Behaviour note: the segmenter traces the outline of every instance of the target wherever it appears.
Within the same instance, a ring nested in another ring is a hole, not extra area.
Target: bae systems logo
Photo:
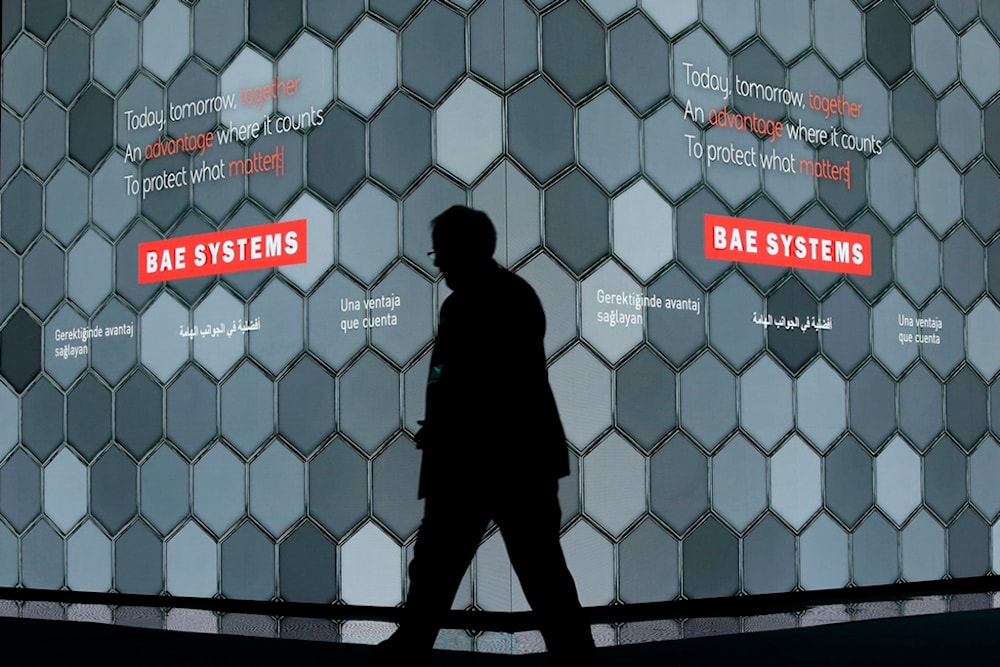
[[[238,229],[187,236],[138,244],[138,280],[141,284],[267,268],[307,262],[307,223],[306,218]]]

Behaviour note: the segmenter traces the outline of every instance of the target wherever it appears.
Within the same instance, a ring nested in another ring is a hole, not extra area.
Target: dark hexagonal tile
[[[574,141],[573,110],[544,78],[539,77],[510,96],[507,101],[507,125],[508,145],[511,156],[524,166],[526,170],[540,182],[545,183],[574,160]]]
[[[331,41],[339,41],[355,21],[365,10],[365,0],[344,0],[335,3],[325,2],[321,0],[312,0],[306,4],[306,24]]]
[[[436,104],[456,79],[465,72],[465,22],[463,18],[443,5],[434,3],[424,6],[413,20],[408,23],[401,34],[402,84],[431,104]]]
[[[577,0],[573,0],[545,14],[542,19],[542,68],[574,102],[578,102],[605,82],[605,64],[604,29]]]
[[[67,8],[63,2],[42,1],[29,3],[24,12],[24,28],[38,37],[41,41],[45,42],[54,34],[56,29],[67,16]]]
[[[203,0],[194,5],[193,42],[194,52],[217,69],[222,69],[228,59],[243,43],[246,21],[245,8],[243,2],[236,5],[226,0]]]
[[[284,601],[328,604],[336,599],[337,591],[337,571],[336,546],[310,522],[306,522],[294,530],[279,546],[279,592]]]
[[[689,535],[682,544],[683,558],[683,592],[690,598],[735,596],[739,588],[739,542],[736,536],[713,516],[711,516]]]
[[[23,18],[23,6],[21,2],[7,2],[2,5],[2,29],[0,29],[0,50],[5,51],[19,33],[21,29]]]
[[[969,365],[965,366],[949,380],[946,386],[946,417],[947,431],[968,455],[987,431],[987,386],[975,371]]]
[[[860,519],[874,505],[874,495],[872,487],[873,461],[871,456],[854,437],[848,435],[825,456],[824,477],[827,508],[849,528],[855,527]]]
[[[669,95],[668,44],[648,19],[643,14],[635,14],[613,28],[610,32],[610,66],[611,82],[639,115],[643,114]]]
[[[112,535],[119,532],[137,512],[137,473],[136,466],[122,450],[116,446],[106,451],[91,467],[90,476],[90,509],[95,519]]]
[[[819,352],[819,336],[815,333],[798,329],[776,328],[767,332],[767,350],[783,363],[792,373],[796,374]],[[798,280],[791,278],[768,296],[765,307],[767,312],[777,317],[785,317],[787,321],[795,317],[804,326],[810,317],[815,320],[819,318],[819,303]]]
[[[38,96],[42,93],[44,78],[44,49],[28,36],[22,33],[3,59],[5,71],[2,83],[2,99],[17,115],[24,115]]]
[[[969,577],[980,577],[988,574],[990,570],[990,527],[971,507],[964,510],[948,529],[948,550],[949,574],[954,578]]]
[[[771,514],[766,514],[763,519],[752,528],[743,540],[743,570],[744,587],[749,594],[789,592],[795,585],[795,536]]]
[[[545,199],[545,245],[568,265],[571,270],[579,276],[610,252],[609,236],[608,201],[597,186],[578,170],[574,171],[548,188]]]
[[[254,600],[269,600],[274,596],[276,583],[273,574],[275,567],[275,550],[273,542],[251,522],[247,521],[221,543],[221,587],[223,595],[232,598]]]
[[[248,0],[247,10],[248,40],[259,46],[272,56],[276,56],[302,27],[302,7],[296,3],[289,3],[282,0]]]
[[[405,542],[419,527],[423,509],[423,502],[414,502],[417,494],[421,456],[413,441],[407,435],[401,435],[380,452],[372,465],[372,511],[375,517],[381,520],[400,542]]]
[[[898,531],[881,515],[876,512],[869,515],[855,531],[852,540],[853,581],[860,586],[869,586],[895,583],[899,575],[898,558]]]
[[[967,460],[960,448],[949,436],[945,435],[925,454],[923,468],[924,488],[924,500],[927,505],[942,522],[946,524],[951,521],[968,498],[966,483]]]
[[[849,397],[850,429],[872,453],[876,452],[895,429],[895,386],[889,375],[874,361],[869,361],[850,381]]]
[[[0,197],[0,204],[7,220],[16,220],[18,224],[7,224],[0,231],[0,238],[7,242],[17,253],[23,253],[42,230],[42,186],[27,171],[21,170],[10,182]]]
[[[45,521],[37,522],[22,538],[21,553],[25,560],[22,564],[22,583],[27,587],[46,589],[57,589],[63,585],[66,568],[66,559],[61,537]]]
[[[890,87],[894,86],[904,75],[912,69],[912,43],[910,23],[893,4],[882,2],[868,11],[865,20],[867,57],[872,66],[882,77]]]
[[[60,30],[47,49],[47,89],[67,107],[90,78],[90,36],[82,29],[71,22]]]
[[[524,3],[516,3],[505,0],[487,0],[475,8],[470,18],[470,69],[498,87],[506,89],[538,69],[537,37],[538,19],[534,12]],[[497,30],[497,25],[502,25],[504,30]]]
[[[17,448],[0,469],[0,512],[17,532],[22,532],[41,512],[41,486],[42,478],[40,466],[21,448]]]
[[[898,384],[899,402],[899,428],[919,451],[925,451],[934,441],[944,428],[944,415],[941,397],[943,392],[942,384],[923,363],[917,363]]]
[[[677,259],[699,282],[703,287],[707,287],[721,276],[732,264],[706,258],[704,251],[704,218],[705,214],[731,215],[731,211],[707,188],[703,188],[682,203],[675,211],[675,218]]]
[[[0,109],[0,186],[5,185],[8,179],[20,166],[21,156],[21,122],[5,109]]]
[[[945,239],[942,250],[943,280],[946,291],[965,309],[970,308],[986,288],[986,279],[983,260],[985,250],[980,242],[967,226],[961,224]]]
[[[342,107],[337,104],[325,114],[323,125],[311,131],[306,138],[307,164],[307,185],[333,204],[338,207],[344,200],[365,177],[365,124]],[[339,155],[340,159],[330,160],[329,155]]]
[[[619,545],[620,597],[627,603],[637,603],[670,600],[675,598],[679,590],[677,542],[670,534],[651,518],[646,518]]]
[[[366,459],[356,450],[338,436],[308,463],[309,490],[309,515],[339,540],[368,514],[368,465]]]
[[[431,163],[431,136],[430,128],[431,114],[427,109],[403,93],[396,93],[380,112],[370,126],[370,152],[371,176],[377,179],[398,195],[402,195]]]
[[[615,394],[617,425],[637,441],[645,452],[650,452],[658,441],[677,426],[675,390],[676,382],[674,372],[647,347],[643,347],[616,371]]]
[[[46,461],[64,439],[63,426],[63,398],[61,392],[43,376],[22,395],[20,416],[21,426],[21,438],[24,446],[41,461]]]
[[[163,587],[163,542],[144,522],[136,521],[115,541],[115,590],[121,593],[132,594],[159,595]]]
[[[678,308],[666,308],[653,310],[648,313],[648,334],[650,343],[676,367],[680,367],[699,350],[704,346],[706,339],[703,312],[705,294],[690,278],[681,267],[675,264],[647,288],[648,295],[657,295],[665,299],[673,299]]]
[[[906,152],[913,162],[920,162],[923,158],[938,142],[936,123],[936,104],[932,94],[916,76],[909,78],[897,87],[892,94],[893,137],[898,145]]]
[[[137,342],[134,336],[104,336],[94,339],[91,348],[91,365],[110,385],[115,385],[135,366],[137,359]],[[119,299],[113,297],[92,320],[92,325],[104,328],[120,327],[120,331],[130,330],[134,333],[137,325],[135,313]]]
[[[399,373],[375,354],[367,351],[340,378],[341,431],[368,452],[373,453],[400,425],[399,386]]]
[[[708,459],[685,434],[677,433],[650,457],[650,506],[652,511],[672,528],[677,535],[682,535],[709,509],[708,480]]]
[[[173,443],[191,460],[195,459],[200,451],[218,434],[216,412],[217,386],[195,366],[190,365],[175,379],[167,389],[166,395],[167,427],[166,436]]]
[[[111,440],[112,434],[111,420],[112,410],[112,398],[110,390],[92,373],[87,373],[68,393],[66,403],[66,439],[88,462],[93,460],[99,451]]]
[[[963,176],[963,201],[964,219],[984,242],[990,239],[1000,228],[1000,219],[995,213],[995,202],[997,193],[1000,192],[1000,177],[994,167],[986,160],[981,160]]]
[[[46,237],[42,237],[25,255],[22,261],[22,302],[41,319],[46,319],[65,297],[65,253]]]
[[[143,463],[140,470],[141,514],[163,535],[169,534],[184,519],[190,514],[190,467],[180,454],[170,447],[165,445],[158,447],[156,452]]]
[[[370,0],[369,5],[370,11],[375,13],[388,21],[397,27],[401,26],[421,2],[421,0]]]
[[[137,371],[116,391],[115,402],[115,439],[138,460],[145,456],[162,437],[163,391],[160,385],[142,371]]]
[[[304,456],[310,455],[337,427],[335,419],[335,378],[311,357],[304,355],[278,383],[278,431]]]
[[[91,85],[77,99],[70,111],[69,126],[69,155],[87,169],[92,172],[114,144],[114,101],[95,86]]]

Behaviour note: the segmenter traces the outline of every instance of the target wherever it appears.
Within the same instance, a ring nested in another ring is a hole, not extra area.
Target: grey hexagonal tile
[[[22,302],[40,319],[46,319],[60,303],[65,295],[64,281],[65,277],[65,253],[46,237],[41,237],[22,258]]]
[[[46,218],[44,222],[45,229],[64,246],[68,246],[74,238],[87,223],[87,203],[90,193],[88,178],[72,162],[64,162],[46,186],[45,193]]]
[[[963,316],[944,292],[937,294],[921,312],[920,317],[933,323],[938,329],[939,341],[935,344],[932,339],[921,346],[921,357],[942,379],[947,377],[964,358],[963,344],[961,332],[963,328]],[[926,334],[931,332],[922,331]]]
[[[856,6],[849,0],[819,0],[814,4],[813,13],[815,34],[814,41],[815,47],[837,72],[842,74],[854,63],[862,57],[863,39],[861,14]]]
[[[364,290],[338,270],[330,274],[308,300],[307,311],[309,349],[332,367],[339,369],[365,345],[366,335],[362,328],[349,328],[358,313],[351,310],[353,304],[360,304],[365,298]]]
[[[895,528],[876,512],[872,512],[852,534],[851,547],[851,557],[853,568],[853,582],[861,586],[881,585],[894,583],[899,575],[897,555],[898,551],[898,534]]]
[[[705,214],[730,215],[730,210],[707,188],[703,188],[687,199],[675,209],[676,240],[677,260],[704,286],[711,284],[731,267],[730,263],[706,258],[704,251],[704,218]]]
[[[155,453],[144,462],[140,469],[140,513],[163,535],[167,535],[191,512],[189,484],[190,471],[187,462],[173,449],[165,445],[158,448]]]
[[[249,512],[274,536],[280,536],[305,513],[305,472],[303,462],[289,449],[276,439],[265,447],[255,460],[250,463],[249,480]]]
[[[984,266],[984,247],[966,225],[960,225],[944,241],[942,252],[942,271],[945,290],[964,308],[969,308],[986,289]]]
[[[431,163],[431,114],[427,109],[403,93],[394,95],[371,124],[369,134],[371,175],[397,195],[403,194],[418,178]]]
[[[849,567],[848,536],[840,526],[826,514],[822,512],[801,535],[799,545],[799,584],[806,590],[843,587],[848,583]]]
[[[416,502],[421,457],[414,442],[407,435],[401,435],[387,446],[372,463],[372,513],[402,542],[408,540],[419,526],[423,510],[423,502]]]
[[[572,162],[574,153],[573,110],[545,79],[539,77],[510,96],[507,101],[507,125],[508,149],[512,157],[525,167],[528,172],[540,182],[547,181]]]
[[[824,359],[817,359],[800,375],[796,382],[796,425],[798,430],[803,433],[811,444],[821,452],[825,452],[837,438],[847,427],[846,383]]]
[[[983,440],[969,459],[970,481],[970,500],[982,513],[986,518],[995,518],[1000,511],[1000,488],[994,483],[1000,473],[1000,444],[993,437],[988,437]]]
[[[65,560],[62,538],[45,522],[40,521],[27,531],[21,539],[22,575],[21,580],[23,585],[43,589],[58,589],[64,584]]]
[[[90,513],[111,535],[117,534],[138,512],[137,484],[137,472],[135,463],[117,446],[112,446],[107,450],[93,463],[90,473]]]
[[[570,571],[578,585],[578,591],[581,603],[588,606],[609,604],[614,596],[613,565],[613,547],[604,536],[586,522],[580,521],[562,536],[561,543]]]
[[[988,299],[983,299],[971,310],[966,319],[967,347],[968,359],[984,378],[992,378],[1000,368],[1000,355],[995,344],[996,332],[1000,330],[1000,310]]]
[[[767,506],[766,487],[767,486],[765,457],[742,435],[738,433],[714,454],[712,461],[712,509],[722,517],[738,532],[743,533]]]
[[[908,581],[930,580],[942,577],[945,573],[945,530],[926,509],[921,509],[901,533],[901,554],[903,578]]]
[[[702,311],[704,294],[678,265],[674,265],[646,289],[648,294],[663,298],[664,307],[648,313],[648,333],[650,342],[676,366],[681,366],[705,344],[706,334]]]
[[[786,323],[785,327],[776,327],[772,330],[766,327],[767,349],[774,357],[793,373],[797,373],[819,352],[819,334],[802,328],[809,323],[810,317],[814,322],[820,320],[819,303],[799,281],[792,277],[772,292],[767,299],[765,309],[768,314],[778,320],[785,317]],[[788,328],[791,321],[801,322],[796,328]]]
[[[308,465],[309,487],[309,515],[336,537],[340,539],[368,514],[367,461],[342,438],[337,437],[311,460]]]
[[[167,387],[166,397],[167,425],[166,436],[192,461],[218,434],[218,421],[216,416],[217,390],[215,383],[203,374],[196,366],[190,365]]]
[[[422,8],[414,19],[407,23],[401,34],[401,72],[403,85],[431,104],[436,104],[451,85],[465,70],[465,22],[461,16],[442,5],[434,3]]]
[[[252,331],[247,334],[249,341],[249,350],[253,357],[275,375],[280,374],[285,367],[303,350],[304,344],[303,304],[302,299],[294,290],[278,279],[272,279],[269,283],[249,304],[249,318],[255,325],[258,317],[261,323],[259,331]]]
[[[324,116],[324,124],[311,130],[306,138],[307,166],[306,180],[309,186],[333,204],[339,205],[343,200],[365,176],[365,124],[354,115],[338,105],[329,110]],[[341,159],[335,160],[326,159],[331,154],[341,155]]]
[[[941,283],[938,265],[939,244],[934,236],[920,220],[912,220],[895,238],[896,262],[896,281],[900,289],[918,304],[924,303]]]
[[[21,441],[41,462],[48,459],[64,439],[64,425],[61,416],[63,409],[63,398],[61,393],[48,379],[43,377],[36,382],[22,395],[21,406]]]
[[[917,77],[909,77],[892,92],[893,138],[914,162],[920,162],[937,143],[936,116],[936,104],[932,95]]]
[[[406,257],[423,269],[425,273],[435,276],[439,273],[429,253],[432,249],[430,221],[453,204],[467,204],[467,193],[452,181],[433,169],[404,200],[402,212],[403,240],[403,252]],[[498,238],[502,237],[502,227],[498,231]]]
[[[112,298],[91,321],[94,327],[100,326],[107,335],[94,339],[91,348],[91,365],[103,378],[113,385],[118,384],[128,371],[132,369],[138,361],[137,340],[134,335],[137,323],[135,313],[118,298]]]
[[[871,349],[870,334],[870,311],[855,291],[847,284],[842,284],[823,303],[823,316],[831,318],[832,328],[821,333],[822,352],[846,377],[869,355]]]
[[[784,592],[792,589],[795,585],[795,539],[792,533],[771,515],[767,515],[752,528],[743,541],[743,573],[744,587],[750,594]]]
[[[898,385],[899,401],[899,428],[916,447],[919,451],[925,451],[944,428],[943,404],[941,398],[943,390],[941,384],[923,364],[919,363],[910,370]]]
[[[761,357],[744,372],[740,379],[740,422],[742,427],[766,452],[770,452],[793,427],[793,382],[782,370],[771,357],[765,355]]]
[[[436,112],[436,147],[437,163],[469,185],[474,182],[483,171],[502,151],[503,136],[502,103],[499,97],[472,79],[467,79],[447,97]]]
[[[969,454],[987,430],[987,386],[970,366],[965,366],[947,381],[945,407],[947,430],[965,452]]]
[[[708,298],[709,318],[709,336],[712,347],[737,369],[744,367],[764,346],[764,337],[763,328],[754,323],[754,313],[764,313],[764,302],[754,288],[737,272],[733,272],[711,291]],[[719,323],[713,327],[713,322]]]
[[[118,592],[151,595],[159,595],[163,587],[163,543],[144,522],[139,521],[132,524],[115,542],[114,548],[115,556],[114,572],[115,588]]]
[[[302,13],[301,8],[293,4],[271,2],[267,0],[249,0],[247,7],[247,14],[248,40],[261,48],[272,56],[276,56],[283,49],[294,34],[302,28]]]
[[[538,20],[536,15],[525,3],[512,3],[505,0],[486,0],[473,10],[470,19],[470,69],[498,87],[507,89],[538,68]],[[502,25],[504,30],[496,31],[496,25]]]
[[[608,192],[615,190],[639,171],[639,122],[612,90],[605,90],[582,107],[579,112],[579,122],[580,162]]]
[[[898,379],[917,356],[918,345],[908,341],[907,335],[914,333],[908,323],[917,319],[916,311],[908,301],[894,287],[880,301],[872,311],[872,332],[874,354],[889,370]]]
[[[23,164],[42,180],[47,178],[63,158],[66,152],[66,112],[48,96],[44,96],[29,112],[22,125],[24,153]]]
[[[701,136],[698,127],[684,118],[684,110],[675,104],[669,103],[661,107],[643,122],[643,141],[644,173],[675,202],[701,182],[701,169],[695,169],[689,157],[687,162],[675,159],[679,155],[687,155],[689,139],[685,135]]]
[[[620,575],[619,582],[620,597],[627,603],[637,603],[670,600],[674,599],[679,591],[678,560],[678,542],[654,521],[648,517],[620,543],[618,554]]]
[[[372,18],[366,17],[356,25],[339,47],[337,65],[338,97],[365,116],[369,116],[397,85],[397,43],[395,34]]]
[[[678,432],[649,458],[650,480],[650,506],[652,511],[665,522],[679,535],[684,533],[705,513],[709,510],[708,461],[704,453],[684,434]]]
[[[516,273],[532,285],[541,301],[546,320],[546,329],[544,341],[546,356],[550,356],[577,336],[576,311],[576,285],[571,276],[545,253],[538,255],[519,269]]]
[[[144,365],[164,383],[190,358],[190,348],[189,339],[180,334],[188,327],[190,320],[189,311],[171,293],[163,291],[142,315],[139,324],[140,357]]]
[[[116,390],[115,401],[115,438],[137,461],[145,456],[163,436],[162,418],[163,410],[163,389],[160,384],[141,371],[136,371]]]
[[[222,383],[221,387],[219,427],[222,435],[246,457],[250,457],[262,443],[274,433],[273,420],[263,419],[263,415],[273,411],[274,399],[273,394],[274,390],[273,383],[264,373],[248,360],[242,363],[239,368]]]
[[[341,431],[368,452],[373,453],[400,425],[399,392],[399,376],[397,372],[371,352],[362,355],[341,377]]]
[[[246,348],[246,338],[249,334],[241,332],[239,326],[245,316],[244,304],[222,285],[217,284],[193,311],[193,327],[199,334],[193,341],[193,357],[217,379],[221,379],[243,355]],[[201,335],[201,331],[211,331],[211,334]]]
[[[995,37],[991,35],[983,23],[977,23],[964,33],[959,40],[959,52],[962,81],[981,105],[986,105],[990,99],[1000,88],[1000,45]]]
[[[268,600],[274,596],[276,582],[273,576],[260,576],[261,572],[273,572],[275,568],[275,544],[252,523],[247,521],[222,542],[220,549],[221,567],[221,589],[224,596],[235,598],[257,600]]]
[[[157,3],[143,19],[143,26],[150,29],[143,30],[142,51],[142,63],[144,68],[154,74],[162,81],[168,81],[188,54],[190,39],[190,9],[186,4],[175,2]],[[182,35],[186,39],[177,39]]]
[[[810,45],[810,8],[802,5],[785,3],[780,0],[762,0],[759,7],[760,25],[760,34],[784,61],[790,61]]]
[[[339,215],[338,245],[341,265],[366,283],[371,283],[398,254],[398,243],[399,227],[396,201],[375,185],[368,182],[346,202]]]
[[[729,64],[726,54],[709,34],[700,28],[690,32],[674,44],[673,53],[673,71],[672,88],[675,93],[682,97],[684,106],[690,105],[700,108],[704,114],[710,109],[720,109],[727,101],[719,91],[700,85],[712,76],[728,76]]]
[[[66,584],[71,590],[103,593],[110,591],[112,579],[112,553],[111,542],[92,520],[84,523],[66,542]]]
[[[245,486],[246,466],[233,452],[220,442],[216,442],[208,450],[194,465],[193,478],[193,512],[216,536],[221,536],[246,513],[247,501],[247,491]]]
[[[43,65],[44,59],[43,48],[25,34],[21,34],[4,58],[5,75],[2,85],[2,98],[16,113],[23,116],[28,110],[36,98],[42,93],[44,78]]]
[[[712,354],[704,353],[680,374],[680,425],[693,435],[700,446],[709,451],[714,451],[725,437],[735,429],[737,420],[736,415],[736,395],[735,378],[727,367]],[[713,400],[706,400],[710,395]]]
[[[49,375],[53,379],[65,390],[86,370],[93,333],[85,321],[71,305],[63,304],[45,326],[43,367]],[[79,337],[80,333],[87,338]]]
[[[793,435],[771,456],[769,473],[770,491],[770,507],[795,530],[800,530],[822,505],[822,486],[821,461],[818,455],[797,435]]]
[[[432,338],[432,286],[425,278],[404,264],[399,263],[369,292],[375,304],[390,302],[395,304],[398,296],[398,303],[387,312],[386,308],[374,307],[367,312],[371,343],[400,367],[405,366]],[[366,328],[363,319],[366,315],[362,315],[362,328]]]
[[[972,508],[966,508],[948,529],[948,550],[949,574],[954,577],[974,577],[987,575],[990,570],[990,557],[989,550],[990,528]]]
[[[867,55],[868,60],[886,83],[890,87],[896,84],[912,67],[912,42],[910,21],[892,4],[880,3],[866,13],[865,20]]]

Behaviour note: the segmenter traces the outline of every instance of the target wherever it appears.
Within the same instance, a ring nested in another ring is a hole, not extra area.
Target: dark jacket
[[[543,340],[545,329],[544,313],[537,295],[527,282],[496,264],[473,286],[451,294],[442,305],[428,379],[425,424],[418,439],[423,451],[419,496],[424,497],[442,484],[457,488],[498,483],[508,485],[554,480],[570,473],[565,436],[547,376]]]

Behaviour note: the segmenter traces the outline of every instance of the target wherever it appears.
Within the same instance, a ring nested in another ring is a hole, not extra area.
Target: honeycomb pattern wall
[[[430,259],[429,219],[454,202],[487,210],[501,232],[497,260],[533,284],[546,308],[548,370],[567,429],[573,473],[561,482],[563,544],[586,605],[713,597],[1000,574],[1000,20],[1000,2],[916,0],[118,0],[3,0],[0,192],[0,586],[392,606],[403,600],[409,551],[420,517],[414,443],[438,308],[447,291]],[[706,260],[701,218],[709,213],[861,233],[871,238],[871,276]],[[139,243],[306,218],[310,256],[305,264],[164,282],[138,282]],[[710,74],[863,102],[863,114],[841,115],[748,96],[729,100],[737,111],[878,140],[878,154],[769,138],[697,121],[686,110],[722,106]],[[695,160],[686,139],[850,162],[854,184]],[[455,607],[506,610],[526,608],[498,533],[489,533],[462,587]],[[134,195],[126,184],[280,150],[285,173],[260,173]],[[288,129],[154,160],[135,157],[136,147],[265,120]],[[250,104],[166,119],[163,136],[142,113],[259,88]],[[606,294],[668,297],[677,307],[621,310],[638,317],[611,327]],[[764,313],[829,317],[833,327],[809,332],[763,327],[754,319]],[[382,297],[396,304],[382,326],[352,325],[351,303]],[[905,318],[934,320],[938,342],[900,342]],[[263,85],[300,79],[294,94],[262,95]],[[691,71],[706,73],[706,86],[693,85]]]

